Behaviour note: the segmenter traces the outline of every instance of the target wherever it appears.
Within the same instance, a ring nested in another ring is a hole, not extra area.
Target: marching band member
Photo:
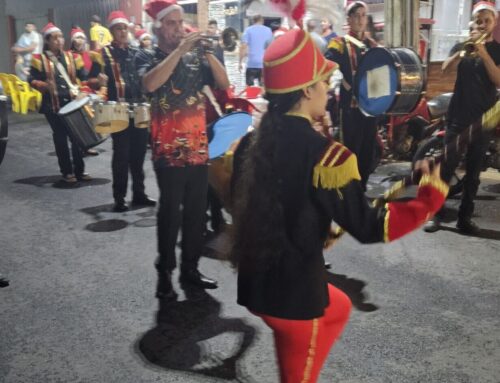
[[[100,52],[92,52],[93,65],[90,74],[89,84],[95,88],[99,74],[107,75],[108,101],[122,101],[130,103],[141,103],[143,99],[134,59],[139,49],[128,46],[128,17],[121,11],[112,11],[107,19],[113,39],[111,44],[102,48]],[[123,212],[128,210],[128,206],[125,201],[127,190],[129,169],[132,176],[132,204],[139,206],[155,206],[156,202],[148,197],[145,192],[144,179],[145,177],[143,167],[149,135],[148,129],[134,127],[134,120],[130,119],[128,128],[116,133],[112,133],[113,147],[112,165],[113,181],[113,195],[115,203],[113,208],[114,212]]]
[[[198,269],[199,258],[202,249],[208,181],[208,144],[205,115],[205,98],[201,91],[204,85],[215,85],[224,90],[230,86],[224,67],[212,53],[201,45],[202,35],[198,32],[186,33],[183,23],[183,8],[173,0],[152,0],[146,4],[145,10],[155,21],[154,32],[158,38],[158,44],[152,56],[142,52],[137,57],[137,64],[142,80],[143,88],[150,94],[152,117],[151,129],[153,161],[161,196],[158,214],[158,247],[159,255],[156,265],[158,273],[158,282],[156,296],[160,299],[172,299],[176,296],[171,284],[171,275],[176,266],[176,245],[179,228],[182,221],[181,282],[185,282],[204,288],[217,288],[217,282],[201,274]]]
[[[361,1],[353,1],[346,9],[347,19],[349,26],[349,31],[346,36],[333,38],[328,45],[325,57],[339,64],[339,68],[343,76],[342,85],[340,91],[340,103],[339,107],[340,117],[341,141],[357,156],[362,185],[365,190],[370,173],[374,170],[373,158],[375,153],[377,128],[375,118],[364,115],[359,108],[353,94],[354,77],[359,61],[367,49],[377,46],[375,41],[366,37],[365,33],[367,24],[367,5]]]
[[[497,22],[498,13],[493,3],[482,1],[474,6],[472,15],[474,24],[471,33],[472,42],[475,42],[472,54],[463,56],[462,52],[456,52],[447,63],[447,67],[458,67],[454,91],[449,107],[447,119],[448,123],[445,135],[445,143],[453,142],[460,134],[472,124],[477,122],[483,114],[497,102],[497,90],[500,86],[500,44],[494,40],[492,34]],[[457,227],[462,233],[467,234],[478,235],[480,228],[471,220],[474,210],[474,199],[477,193],[480,182],[480,175],[484,156],[488,147],[489,135],[483,132],[467,148],[466,163],[466,174],[464,178],[464,186],[458,213]],[[461,158],[458,152],[449,153],[443,164],[441,177],[449,183]],[[425,227],[425,231],[433,232],[439,229],[440,219],[441,214],[437,214]],[[478,36],[483,36],[484,40],[480,42]]]
[[[70,155],[68,144],[68,138],[72,141],[67,125],[57,112],[65,105],[72,101],[78,91],[77,80],[85,81],[87,76],[81,56],[68,52],[63,51],[64,38],[60,29],[52,23],[48,23],[42,30],[44,41],[44,50],[42,54],[34,54],[32,58],[29,80],[30,85],[43,94],[40,112],[44,114],[53,132],[53,139],[60,169],[64,182],[71,184],[81,181],[91,180],[90,175],[84,172],[84,163],[81,150],[77,145],[72,142]]]
[[[152,36],[144,29],[140,29],[135,32],[135,37],[139,42],[139,48],[145,50],[152,52],[153,50]]]
[[[313,121],[324,116],[327,101],[328,79],[337,64],[324,59],[308,33],[297,29],[286,33],[269,45],[264,57],[264,80],[268,108],[247,149],[241,152],[241,143],[235,154],[235,164],[242,159],[241,174],[237,174],[233,208],[234,240],[232,258],[238,269],[238,302],[263,320],[273,330],[281,381],[286,383],[315,382],[334,342],[340,335],[349,317],[351,303],[345,294],[328,283],[323,256],[323,247],[332,219],[362,243],[394,241],[418,227],[443,205],[448,188],[439,176],[439,165],[430,173],[427,160],[416,165],[424,174],[420,182],[416,198],[407,202],[390,202],[381,207],[372,207],[365,198],[355,154],[341,144],[333,141],[313,129]],[[299,66],[302,70],[293,76],[288,75]]]

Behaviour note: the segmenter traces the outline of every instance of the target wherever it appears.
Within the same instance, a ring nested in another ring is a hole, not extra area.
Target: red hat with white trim
[[[151,38],[151,36],[145,29],[141,29],[135,32],[135,34],[136,40],[137,38],[140,42],[141,41],[147,38]]]
[[[348,15],[355,6],[362,7],[364,7],[367,11],[368,9],[368,7],[366,3],[362,1],[352,1],[351,3],[346,6],[346,15]]]
[[[283,34],[280,38],[273,41],[266,50],[264,56],[264,67],[263,71],[264,83],[267,92],[277,94],[289,93],[306,87],[312,85],[321,80],[327,79],[338,66],[337,64],[332,61],[325,59],[320,50],[318,49],[310,35],[302,29],[294,29]],[[294,73],[293,77],[289,73]]]
[[[49,22],[41,31],[43,35],[43,37],[45,37],[50,34],[56,32],[61,32],[61,30],[51,22]]]
[[[71,41],[79,37],[85,38],[86,40],[86,36],[84,32],[81,28],[72,28],[71,33],[70,31]]]
[[[111,12],[108,17],[108,28],[112,28],[114,26],[118,24],[125,24],[128,28],[129,22],[128,18],[124,12],[120,10],[116,10]]]
[[[176,0],[153,0],[145,5],[144,10],[148,15],[154,19],[154,28],[161,28],[161,21],[165,16],[174,11],[178,11],[183,12],[183,8],[177,4]]]
[[[497,18],[498,16],[498,12],[495,6],[495,3],[492,3],[488,1],[481,1],[477,3],[476,3],[473,8],[472,16],[474,16],[479,12],[483,10],[487,10],[493,12],[493,13]]]

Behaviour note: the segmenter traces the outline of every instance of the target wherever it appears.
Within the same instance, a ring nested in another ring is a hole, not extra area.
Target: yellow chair
[[[32,89],[28,83],[19,79],[16,75],[12,75],[12,81],[15,81],[20,97],[20,112],[27,115],[28,109],[34,111],[38,111],[41,104],[42,97],[41,93],[34,89]]]
[[[17,86],[15,82],[16,76],[12,77],[13,75],[6,73],[1,73],[0,78],[2,82],[2,86],[4,89],[5,94],[9,96],[11,103],[12,107],[12,111],[18,113],[21,111],[21,100]]]
[[[12,111],[19,113],[20,111],[20,96],[17,87],[13,82],[10,74],[0,73],[0,79],[5,95],[9,96],[11,100]]]

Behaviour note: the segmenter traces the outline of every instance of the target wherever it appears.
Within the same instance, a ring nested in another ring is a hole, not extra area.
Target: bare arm
[[[445,74],[452,70],[456,70],[460,61],[460,51],[456,52],[456,53],[449,57],[443,62],[442,67],[442,73]]]
[[[241,72],[242,68],[242,63],[244,59],[247,55],[248,51],[248,45],[245,43],[241,43],[239,53],[239,69]]]
[[[164,60],[151,70],[144,75],[142,79],[142,85],[145,91],[149,93],[153,92],[165,83],[169,79],[183,55],[190,51],[194,45],[201,37],[199,32],[195,32],[187,35],[181,42],[178,47],[171,52]]]
[[[224,67],[218,59],[212,54],[206,54],[206,57],[212,72],[217,87],[223,90],[229,88],[230,84],[226,71]]]
[[[33,43],[28,47],[23,48],[18,46],[14,46],[11,48],[12,52],[20,54],[25,53],[31,53],[35,50],[37,45],[36,43]]]

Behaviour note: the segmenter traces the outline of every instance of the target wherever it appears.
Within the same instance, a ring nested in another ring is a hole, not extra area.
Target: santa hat
[[[264,56],[264,68],[263,73],[266,92],[276,94],[289,93],[306,87],[314,84],[329,77],[338,66],[332,61],[325,59],[321,52],[316,46],[310,35],[302,29],[293,29],[272,42],[266,50]],[[294,73],[294,76],[290,76],[289,73]],[[296,70],[300,67],[300,71]]]
[[[86,39],[86,36],[84,32],[81,28],[72,28],[70,33],[71,39],[71,41],[79,37],[82,37]]]
[[[174,11],[178,11],[183,12],[183,8],[177,4],[176,0],[153,0],[145,5],[144,9],[147,14],[154,19],[154,28],[161,28],[161,21],[165,16]]]
[[[349,14],[353,8],[357,6],[360,7],[364,7],[367,11],[368,9],[367,5],[365,2],[361,1],[354,1],[347,5],[346,10],[346,15],[350,15]]]
[[[472,16],[474,16],[479,12],[483,10],[487,10],[492,12],[495,16],[496,17],[498,16],[498,12],[495,6],[495,4],[488,1],[481,1],[474,5],[473,9]]]
[[[135,32],[135,34],[136,40],[137,38],[140,42],[141,41],[147,38],[151,38],[151,36],[145,29],[141,29]]]
[[[42,29],[41,33],[42,32],[44,38],[50,34],[56,32],[61,32],[61,30],[51,22],[50,22]]]
[[[112,28],[115,25],[120,23],[124,24],[128,27],[129,22],[128,18],[124,12],[119,10],[115,11],[113,11],[109,14],[108,19],[108,28]]]

